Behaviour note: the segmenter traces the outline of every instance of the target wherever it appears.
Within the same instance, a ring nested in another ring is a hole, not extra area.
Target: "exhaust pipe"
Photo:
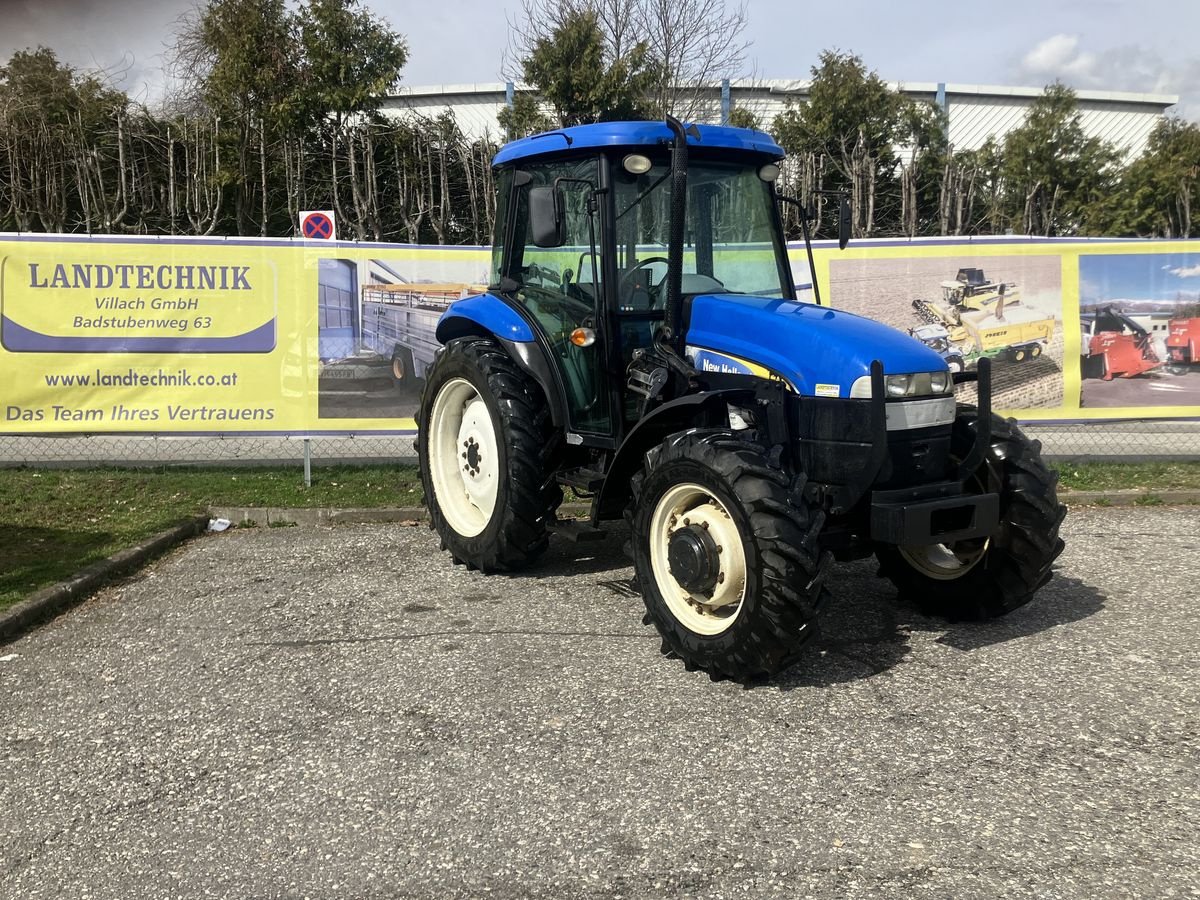
[[[668,266],[666,280],[667,294],[664,323],[661,332],[661,339],[679,352],[678,337],[682,322],[682,273],[686,215],[688,150],[687,139],[689,134],[699,140],[699,132],[695,125],[686,126],[672,115],[666,115],[665,122],[674,135],[671,158],[671,201],[668,244]]]

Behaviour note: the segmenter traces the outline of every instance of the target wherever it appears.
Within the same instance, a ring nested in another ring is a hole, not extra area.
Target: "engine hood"
[[[813,304],[740,294],[705,294],[692,298],[686,342],[698,368],[738,371],[737,363],[754,363],[743,371],[766,375],[758,366],[787,379],[800,394],[847,398],[854,380],[869,373],[872,361],[877,359],[883,364],[885,375],[947,370],[947,364],[941,355],[903,332],[867,318]],[[704,349],[739,358],[731,364],[705,353]]]

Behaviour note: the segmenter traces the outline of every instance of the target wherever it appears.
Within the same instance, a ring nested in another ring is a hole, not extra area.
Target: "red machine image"
[[[1081,346],[1087,349],[1081,360],[1081,377],[1086,378],[1100,378],[1108,382],[1116,377],[1130,378],[1152,370],[1162,365],[1148,331],[1132,319],[1110,306],[1090,316],[1081,316],[1082,334]]]
[[[1166,344],[1168,356],[1168,369],[1174,374],[1185,374],[1187,366],[1200,363],[1200,354],[1197,349],[1200,345],[1200,317],[1183,319],[1171,319]]]

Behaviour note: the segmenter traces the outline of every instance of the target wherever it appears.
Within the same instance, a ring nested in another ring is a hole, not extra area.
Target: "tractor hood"
[[[854,380],[870,373],[871,361],[879,359],[886,375],[948,370],[943,356],[898,330],[867,318],[813,304],[740,294],[708,294],[692,298],[686,341],[688,353],[698,368],[714,371],[738,371],[762,375],[773,373],[786,378],[801,395],[848,398]]]

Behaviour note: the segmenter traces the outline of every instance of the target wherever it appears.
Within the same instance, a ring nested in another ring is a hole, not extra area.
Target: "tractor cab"
[[[548,362],[564,396],[559,415],[583,444],[604,446],[622,438],[639,412],[624,387],[626,369],[638,353],[649,349],[671,313],[669,275],[673,196],[679,195],[672,168],[672,131],[663,123],[638,122],[581,126],[517,141],[496,156],[498,201],[491,279],[493,289],[504,296],[553,351]],[[682,233],[678,294],[685,304],[698,295],[728,294],[795,299],[795,290],[772,189],[782,151],[764,135],[745,129],[692,127],[702,137],[690,147],[679,227]]]

